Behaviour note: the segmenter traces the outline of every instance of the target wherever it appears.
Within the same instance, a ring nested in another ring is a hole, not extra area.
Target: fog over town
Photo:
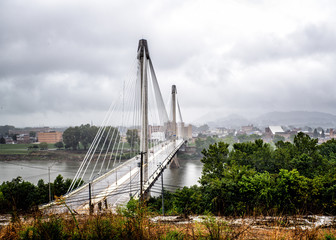
[[[185,122],[201,124],[235,114],[251,120],[269,112],[294,111],[308,111],[335,114],[336,98],[334,91],[336,52],[336,14],[336,2],[331,0],[285,1],[240,0],[180,1],[90,1],[86,0],[68,1],[62,0],[40,1],[5,0],[0,2],[0,125],[13,125],[17,127],[34,126],[65,126],[91,123],[100,124],[108,107],[115,99],[135,60],[138,40],[144,38],[148,40],[150,52],[164,99],[168,99],[172,84],[177,85],[179,99]]]

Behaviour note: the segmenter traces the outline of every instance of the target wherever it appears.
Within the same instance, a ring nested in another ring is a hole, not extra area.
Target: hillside
[[[238,115],[230,115],[226,117],[218,118],[214,120],[207,120],[203,119],[205,124],[206,122],[211,128],[218,127],[237,128],[246,125],[251,124],[262,127],[270,125],[275,125],[290,126],[301,127],[308,126],[313,128],[317,127],[330,128],[336,128],[336,115],[320,112],[293,111],[288,112],[271,112],[263,114],[255,118],[248,118]]]

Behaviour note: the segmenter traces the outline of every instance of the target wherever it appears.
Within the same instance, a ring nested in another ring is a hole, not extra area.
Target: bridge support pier
[[[177,154],[175,154],[173,158],[172,159],[172,160],[170,164],[170,168],[179,168],[180,167],[179,162],[177,156]]]

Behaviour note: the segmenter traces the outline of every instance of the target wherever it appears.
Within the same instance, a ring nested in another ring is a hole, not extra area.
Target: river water
[[[42,179],[47,183],[49,178],[48,169],[50,166],[50,178],[52,183],[59,173],[65,178],[73,178],[75,175],[80,165],[81,161],[71,161],[67,160],[61,161],[35,160],[24,161],[23,159],[19,161],[0,161],[0,184],[4,181],[10,181],[20,175],[25,180],[37,184],[38,180]],[[201,175],[202,168],[202,164],[199,160],[193,159],[195,160],[179,160],[180,166],[179,168],[173,168],[167,167],[163,174],[163,182],[165,190],[174,190],[180,187],[193,185],[198,184],[198,180]],[[161,190],[161,176],[152,188],[153,196]]]

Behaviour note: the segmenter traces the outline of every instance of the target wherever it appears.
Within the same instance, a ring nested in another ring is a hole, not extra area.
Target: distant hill
[[[251,124],[250,120],[247,119],[242,116],[235,114],[233,114],[226,117],[218,119],[214,121],[211,121],[207,123],[211,128],[218,127],[236,128],[242,126],[246,125]]]
[[[272,112],[264,114],[253,120],[253,122],[258,125],[287,125],[287,126],[291,125],[299,127],[309,126],[312,127],[323,127],[327,128],[336,126],[336,116],[331,114],[319,112],[294,111],[293,111],[289,112]]]
[[[257,117],[252,119],[248,119],[239,115],[234,114],[223,118],[219,118],[212,120],[205,121],[206,119],[205,117],[202,122],[208,124],[210,128],[219,127],[235,128],[246,125],[251,124],[262,127],[272,125],[292,126],[299,127],[303,127],[308,126],[314,128],[318,127],[329,128],[336,128],[336,115],[320,112],[294,111],[288,112],[271,112],[263,114]],[[220,117],[220,114],[216,115]]]

